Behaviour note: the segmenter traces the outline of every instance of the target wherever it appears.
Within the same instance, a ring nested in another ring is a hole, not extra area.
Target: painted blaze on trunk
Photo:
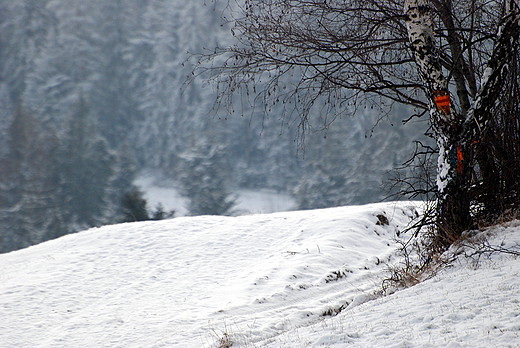
[[[448,91],[442,90],[437,90],[433,92],[433,94],[434,100],[438,111],[448,115],[450,114],[450,100],[449,93],[446,92]]]

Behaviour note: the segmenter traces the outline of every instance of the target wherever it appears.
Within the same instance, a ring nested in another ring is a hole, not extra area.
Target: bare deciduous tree
[[[313,114],[328,115],[323,122],[325,127],[338,115],[354,115],[359,106],[370,104],[384,116],[397,103],[413,106],[417,117],[428,115],[433,136],[438,144],[438,162],[436,186],[438,201],[436,215],[437,237],[440,245],[448,245],[481,217],[496,217],[508,209],[517,207],[520,201],[516,170],[520,168],[518,97],[518,43],[520,11],[517,0],[246,0],[233,2],[229,0],[226,15],[236,41],[233,46],[216,48],[214,52],[199,56],[194,75],[209,73],[218,90],[216,106],[233,112],[237,101],[264,106],[267,113],[274,104],[283,104],[285,115],[297,115],[301,131],[305,132]]]

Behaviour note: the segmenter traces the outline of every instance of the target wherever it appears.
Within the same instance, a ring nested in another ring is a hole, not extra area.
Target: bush
[[[147,206],[147,201],[143,197],[143,193],[136,188],[133,189],[133,190],[124,194],[121,201],[121,212],[123,216],[122,222],[126,222],[145,221],[150,219],[146,206]]]

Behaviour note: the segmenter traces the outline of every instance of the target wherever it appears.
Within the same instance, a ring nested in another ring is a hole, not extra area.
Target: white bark
[[[446,81],[443,75],[441,65],[435,60],[435,42],[433,34],[433,23],[428,0],[405,0],[404,8],[404,12],[407,17],[406,21],[409,39],[412,51],[421,76],[426,86],[427,92],[431,94],[435,91],[447,91]],[[447,114],[438,110],[433,100],[432,95],[430,95],[430,118],[436,134],[436,138],[439,149],[438,165],[437,172],[437,188],[442,195],[455,174],[454,166],[451,160],[451,153],[454,145],[445,132],[441,127],[449,127],[455,123],[452,111]]]
[[[435,61],[432,55],[434,42],[433,29],[433,22],[431,16],[431,10],[427,0],[406,0],[404,6],[404,13],[408,16],[408,20],[406,21],[409,39],[413,49],[415,61],[419,67],[420,72],[429,89],[434,90],[439,90],[446,89],[445,79],[444,79],[440,65]]]

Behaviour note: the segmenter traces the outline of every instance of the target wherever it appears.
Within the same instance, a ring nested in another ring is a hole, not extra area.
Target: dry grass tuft
[[[231,340],[230,336],[226,333],[223,333],[222,337],[220,337],[217,343],[219,345],[216,347],[221,348],[228,348],[232,347],[233,343]]]

